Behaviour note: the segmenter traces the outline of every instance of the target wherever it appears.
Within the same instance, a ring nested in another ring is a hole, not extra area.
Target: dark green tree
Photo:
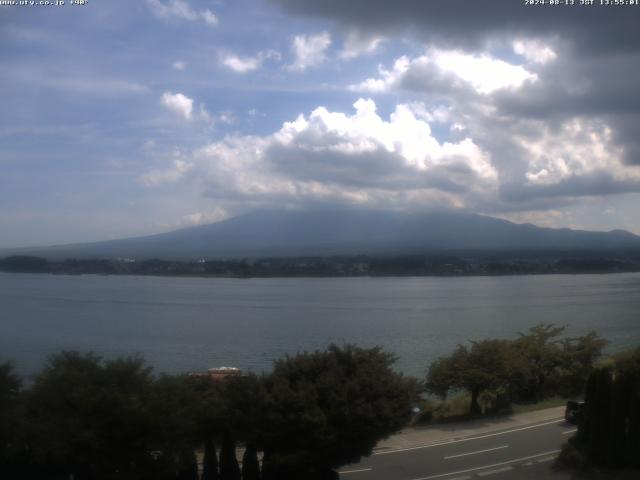
[[[617,405],[618,420],[617,424],[619,433],[618,438],[623,440],[616,443],[617,450],[620,454],[619,463],[626,466],[640,468],[640,347],[614,355],[616,383],[619,387]]]
[[[587,379],[602,354],[602,351],[608,342],[594,332],[591,332],[583,336],[563,339],[561,345],[561,364],[559,368],[559,384],[558,393],[566,397],[578,394],[584,391]]]
[[[201,445],[203,440],[201,434],[199,420],[200,397],[190,377],[183,375],[172,376],[164,374],[153,383],[146,409],[153,419],[153,428],[150,447],[154,451],[162,452],[162,456],[173,458],[177,464],[181,462],[180,458],[193,451]]]
[[[512,342],[505,340],[484,340],[471,342],[471,347],[458,346],[452,355],[441,358],[432,364],[427,376],[426,386],[428,391],[443,397],[451,390],[467,390],[471,395],[469,413],[476,415],[481,413],[479,402],[480,395],[483,391],[492,390],[510,391],[511,386],[520,376],[523,363],[522,359],[513,348]]]
[[[153,429],[153,422],[148,413],[148,403],[152,380],[149,369],[140,358],[129,358],[105,362],[91,354],[80,354],[76,352],[64,352],[50,357],[28,394],[29,435],[32,455],[30,464],[42,466],[51,478],[74,476],[78,480],[98,478],[117,472],[123,474],[136,471],[137,467],[149,463],[149,436]]]
[[[562,347],[562,341],[559,337],[564,333],[565,327],[552,324],[540,324],[533,327],[525,334],[519,332],[519,337],[514,343],[515,348],[527,359],[527,370],[519,385],[517,392],[518,398],[524,400],[539,400],[551,394],[557,393],[560,388],[560,370],[565,359]]]
[[[218,462],[215,444],[214,440],[212,436],[207,436],[204,443],[203,470],[201,480],[218,480],[219,476],[218,471]]]
[[[516,374],[517,365],[510,342],[505,340],[484,340],[473,343],[466,357],[466,365],[461,374],[462,386],[471,393],[470,414],[480,414],[481,410],[478,400],[480,393],[487,390],[497,390],[501,389],[508,390]]]
[[[220,457],[220,480],[241,480],[241,474],[236,455],[236,444],[228,430],[223,436]]]
[[[247,443],[245,447],[245,451],[243,455],[242,470],[242,480],[260,480],[260,471],[257,453],[257,448],[255,443]]]
[[[331,345],[327,350],[289,356],[275,363],[273,373],[265,379],[268,398],[263,427],[264,458],[263,463],[263,478],[293,479],[332,476],[331,470],[369,455],[378,441],[403,427],[410,419],[413,383],[391,369],[396,357],[377,348],[364,349],[349,345],[342,347]]]
[[[480,413],[479,396],[484,390],[496,394],[496,407],[508,407],[513,400],[526,401],[537,400],[554,395],[571,396],[583,391],[588,376],[607,342],[593,332],[583,336],[572,338],[559,338],[565,329],[551,324],[541,324],[530,328],[527,334],[522,334],[515,340],[498,340],[492,339],[472,342],[470,347],[460,346],[449,356],[442,357],[432,363],[428,371],[426,385],[427,391],[444,399],[450,391],[464,389],[471,393],[470,411],[473,415]]]
[[[199,480],[198,474],[197,459],[195,453],[192,449],[187,449],[178,456],[178,465],[177,480]]]
[[[461,374],[466,358],[467,352],[465,348],[462,352],[459,348],[453,355],[440,358],[431,363],[427,375],[426,389],[430,393],[437,396],[444,401],[451,390],[462,384]],[[456,365],[456,362],[462,362],[462,365]]]
[[[248,479],[259,475],[259,469],[257,456],[258,448],[261,443],[264,434],[263,429],[266,404],[266,392],[263,382],[255,375],[249,374],[241,376],[229,378],[221,382],[222,394],[224,398],[224,428],[231,438],[245,444],[245,450],[243,457],[243,464],[242,475]]]
[[[222,433],[229,426],[228,405],[224,391],[226,382],[213,381],[207,377],[189,377],[189,386],[196,395],[194,403],[196,428],[199,445],[204,447],[203,470],[203,480],[219,480],[219,462],[216,452],[216,445],[221,445]]]
[[[23,442],[24,416],[21,399],[21,381],[14,371],[13,365],[9,362],[0,364],[0,463],[6,475],[18,473],[13,470],[17,465],[24,454],[22,446]]]
[[[640,348],[614,356],[611,364],[595,369],[588,378],[585,399],[585,413],[579,427],[576,443],[585,453],[590,463],[597,466],[618,467],[640,467]]]

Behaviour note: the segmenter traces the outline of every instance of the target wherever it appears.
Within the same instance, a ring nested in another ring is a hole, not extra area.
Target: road
[[[378,451],[358,463],[342,468],[339,475],[342,480],[467,480],[479,478],[487,478],[499,480],[529,478],[549,478],[552,474],[549,468],[558,454],[562,446],[575,431],[575,427],[561,418],[493,432],[449,440],[433,444],[400,449]],[[565,478],[560,473],[558,478]]]

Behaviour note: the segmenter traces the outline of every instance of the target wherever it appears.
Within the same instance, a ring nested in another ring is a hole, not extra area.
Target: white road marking
[[[444,457],[445,460],[455,458],[461,457],[478,454],[497,450],[504,449],[510,447],[507,445],[502,445],[504,446],[500,446],[483,450],[465,453],[455,455],[447,456]]]
[[[543,463],[555,460],[556,456],[549,456],[551,457],[547,457],[539,459],[536,460],[536,463]]]
[[[491,437],[529,429],[536,428],[556,423],[560,423],[566,421],[563,418],[539,424],[531,425],[514,429],[483,435],[459,439],[458,439],[418,446],[372,453],[372,455],[384,455],[427,448],[469,441]]]
[[[513,470],[513,466],[506,466],[508,467],[504,467],[497,469],[491,470],[478,473],[477,476],[482,477],[495,474],[500,473],[507,471]]]
[[[488,469],[522,461],[529,460],[533,458],[541,457],[546,456],[553,454],[559,453],[561,450],[553,450],[530,456],[518,458],[503,462],[457,471],[423,477],[412,479],[413,480],[429,480],[437,478],[440,478],[452,475],[457,475],[471,472],[475,471]]]
[[[570,429],[572,430],[563,431],[562,434],[563,435],[572,434],[570,433],[574,433],[578,430],[576,429]]]
[[[373,468],[363,468],[365,469],[361,469],[342,471],[337,472],[340,474],[347,474],[364,472],[373,470],[371,469]]]

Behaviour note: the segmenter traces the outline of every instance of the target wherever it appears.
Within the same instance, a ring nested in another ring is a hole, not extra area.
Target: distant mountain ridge
[[[156,235],[107,241],[46,247],[0,250],[0,256],[19,254],[37,255],[49,258],[113,258],[118,257],[179,259],[284,256],[311,256],[377,254],[401,254],[459,250],[609,250],[640,249],[640,237],[624,230],[601,232],[544,228],[529,224],[516,224],[505,220],[474,214],[452,213],[412,213],[385,211],[346,210],[314,210],[310,211],[258,211],[211,224],[186,228]]]

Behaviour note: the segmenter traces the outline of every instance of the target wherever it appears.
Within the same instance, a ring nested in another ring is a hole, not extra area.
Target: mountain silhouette
[[[623,230],[604,232],[544,228],[529,224],[517,224],[501,219],[481,215],[445,212],[413,213],[389,211],[344,210],[278,211],[271,210],[254,212],[215,223],[181,229],[156,235],[97,242],[44,247],[3,250],[0,255],[25,254],[57,258],[119,257],[183,259],[205,257],[212,258],[313,255],[397,254],[460,250],[606,250],[640,249],[640,237]]]

